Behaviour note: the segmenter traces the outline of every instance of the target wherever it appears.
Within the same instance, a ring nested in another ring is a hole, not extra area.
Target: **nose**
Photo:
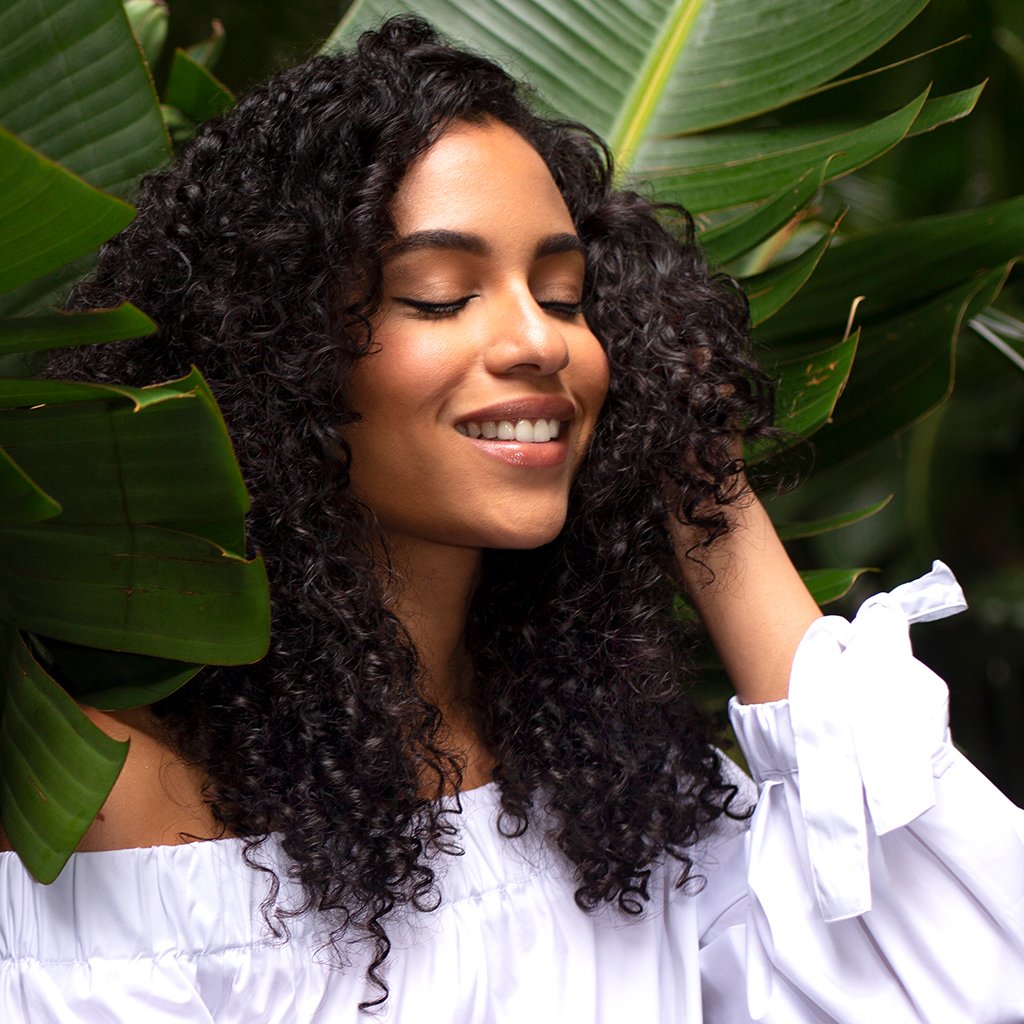
[[[488,370],[497,376],[520,375],[550,376],[565,368],[569,362],[569,348],[558,319],[539,305],[531,293],[527,290],[509,295],[498,309],[491,339],[485,354],[485,363]]]

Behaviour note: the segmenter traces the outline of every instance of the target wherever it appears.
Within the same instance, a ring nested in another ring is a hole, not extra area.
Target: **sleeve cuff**
[[[951,615],[967,607],[961,590],[948,567],[938,561],[925,577],[866,600],[852,623],[834,615],[817,620],[806,633],[794,657],[788,700],[750,705],[730,702],[730,718],[754,777],[760,786],[776,781],[797,786],[817,904],[826,922],[858,916],[871,908],[867,828],[880,835],[906,824],[935,805],[935,779],[949,763],[951,752],[945,683],[911,655],[909,624]]]

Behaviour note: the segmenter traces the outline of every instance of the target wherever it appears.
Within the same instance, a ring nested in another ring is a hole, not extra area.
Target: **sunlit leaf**
[[[791,304],[758,330],[758,339],[788,344],[804,338],[818,339],[840,331],[850,305],[859,295],[865,298],[858,311],[858,321],[866,326],[881,322],[963,284],[981,271],[1004,266],[1024,252],[1024,195],[961,213],[922,218],[832,246],[801,293],[799,302]]]
[[[587,0],[480,0],[469,5],[458,0],[419,0],[415,4],[388,0],[363,0],[353,6],[326,45],[329,49],[351,44],[362,30],[375,26],[389,14],[410,11],[421,14],[451,36],[483,52],[498,57],[526,76],[556,112],[583,121],[608,140],[624,165],[643,137],[680,132],[694,133],[748,118],[796,99],[866,57],[895,34],[925,6],[926,0],[771,0],[649,0],[594,3]]]

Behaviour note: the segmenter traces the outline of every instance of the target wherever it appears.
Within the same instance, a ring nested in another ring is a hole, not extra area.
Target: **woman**
[[[266,556],[275,606],[271,652],[259,666],[212,670],[155,709],[93,718],[133,744],[121,780],[69,868],[51,888],[37,887],[4,856],[0,998],[5,1020],[343,1021],[372,1008],[394,1021],[734,1021],[1007,1020],[1024,1011],[1021,819],[949,746],[941,685],[909,656],[905,623],[958,605],[958,587],[941,571],[873,604],[855,626],[821,618],[744,480],[737,443],[770,436],[768,389],[747,353],[745,304],[734,286],[709,272],[679,216],[612,187],[605,151],[582,129],[532,116],[511,79],[489,62],[442,45],[423,22],[404,18],[362,38],[355,52],[286,71],[203,131],[174,168],[145,183],[135,224],[106,248],[78,306],[132,298],[162,325],[158,339],[63,356],[50,372],[145,384],[199,365],[218,396],[252,494],[251,543]],[[738,690],[733,718],[763,792],[755,812],[753,787],[710,746],[714,735],[685,694],[689,644],[670,612],[679,583],[700,611]],[[894,750],[874,751],[873,736],[896,739]],[[904,704],[903,719],[874,721]]]

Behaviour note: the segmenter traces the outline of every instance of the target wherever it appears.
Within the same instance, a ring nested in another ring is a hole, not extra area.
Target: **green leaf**
[[[36,637],[35,642],[47,655],[47,666],[77,701],[105,711],[147,706],[173,693],[198,673],[203,666],[184,662],[86,647],[44,637]]]
[[[87,345],[139,337],[153,333],[158,328],[146,315],[129,303],[123,303],[113,309],[103,310],[90,310],[73,314],[61,313],[48,316],[28,317],[0,320],[0,354],[45,350],[76,345]]]
[[[129,744],[113,740],[94,725],[38,663],[20,636],[12,643],[0,729],[0,816],[11,844],[35,879],[46,884],[56,878],[102,805],[120,772]]]
[[[835,226],[831,231],[798,256],[791,260],[741,282],[749,299],[751,323],[756,326],[771,318],[801,289],[811,276],[831,242],[835,231]]]
[[[866,125],[851,128],[846,124],[806,124],[738,132],[719,132],[697,137],[668,138],[649,140],[638,157],[638,173],[650,181],[658,198],[679,201],[693,213],[722,209],[769,198],[788,186],[807,169],[828,161],[828,179],[839,177],[873,160],[903,140],[925,106],[925,92],[900,109]]]
[[[984,83],[975,87],[945,96],[928,100],[907,136],[912,137],[931,131],[940,126],[962,118],[970,114],[973,110],[984,89]]]
[[[247,560],[227,555],[218,545],[199,537],[150,526],[65,526],[58,520],[33,526],[0,528],[0,616],[30,632],[84,645],[197,663],[230,664],[254,662],[266,653],[269,633],[269,601],[264,567],[260,559]]]
[[[875,515],[889,504],[893,497],[891,493],[881,500],[868,506],[850,512],[801,523],[775,523],[776,530],[780,538],[784,540],[802,539],[828,533],[863,521]]]
[[[908,312],[876,326],[863,328],[859,352],[836,416],[836,421],[816,439],[816,466],[831,466],[911,425],[948,397],[953,384],[953,361],[957,336],[964,321],[990,304],[1000,290],[1009,268],[1003,265]]]
[[[95,400],[58,403],[32,402],[30,408],[0,410],[0,444],[34,481],[63,505],[62,523],[159,525],[192,533],[197,522],[214,531],[209,537],[238,557],[245,553],[242,519],[250,504],[219,409],[197,370],[183,379],[157,388],[116,390],[94,385],[64,384],[62,391]],[[40,399],[59,382],[15,382],[0,382],[0,392],[25,384],[41,384],[33,398]]]
[[[133,195],[139,177],[164,163],[170,157],[170,145],[163,124],[150,75],[120,0],[25,0],[0,5],[0,121],[12,134],[98,188],[124,197]],[[0,316],[49,310],[62,304],[72,283],[90,269],[92,254],[0,296]]]
[[[699,235],[698,240],[711,261],[718,264],[724,264],[749,251],[788,224],[817,193],[822,186],[829,161],[824,161],[820,167],[810,167],[793,182],[782,189],[779,193],[739,216],[716,224]]]
[[[31,379],[0,379],[0,409],[28,408],[39,405],[58,405],[84,401],[101,400],[128,402],[137,411],[165,401],[191,397],[200,390],[209,392],[198,371],[194,369],[189,375],[178,380],[140,388],[113,384],[100,384],[87,382]]]
[[[817,569],[801,571],[800,575],[818,605],[824,605],[838,600],[847,594],[859,577],[865,573],[878,571],[870,568],[854,568],[850,569]]]
[[[779,381],[777,386],[775,423],[781,430],[804,437],[809,436],[830,420],[836,404],[846,385],[859,343],[859,331],[831,347],[809,355],[780,361],[776,368]]]
[[[60,513],[62,507],[33,481],[25,473],[1,447],[0,450],[0,494],[2,498],[0,505],[0,526],[5,525],[33,523],[52,518]]]
[[[695,25],[692,42],[669,81],[656,115],[649,127],[650,134],[695,132],[744,120],[788,104],[814,91],[816,87],[870,55],[907,25],[927,4],[927,0],[863,0],[852,4],[837,0],[745,0],[741,3],[710,0],[703,5],[701,21]]]
[[[166,102],[181,111],[194,121],[201,122],[230,110],[235,101],[233,94],[213,76],[211,72],[182,49],[177,49],[175,54],[165,95]]]
[[[149,67],[155,67],[163,50],[168,30],[168,9],[165,0],[124,0],[124,7],[131,28],[142,49]]]
[[[131,403],[134,408],[141,408],[141,403],[136,402],[136,392],[141,396],[143,389],[135,389],[125,386],[73,381],[42,380],[31,378],[0,378],[0,410],[17,409],[26,409],[39,405],[67,404],[84,401],[114,401],[119,399]]]
[[[793,101],[870,54],[910,21],[926,5],[926,0],[750,0],[739,3],[722,0],[606,0],[598,7],[586,0],[478,0],[470,5],[459,0],[417,0],[416,4],[387,0],[363,0],[352,7],[324,47],[329,50],[351,44],[362,30],[375,26],[388,14],[414,10],[456,39],[500,59],[527,77],[557,113],[583,121],[608,140],[623,168],[643,138],[653,135],[696,132],[748,118]]]
[[[199,64],[211,71],[216,64],[223,50],[225,39],[225,32],[221,20],[214,18],[211,23],[211,33],[206,39],[186,48],[187,55]]]
[[[164,162],[171,156],[152,83],[120,0],[34,0],[0,5],[0,120],[10,132],[99,188],[121,196],[131,195],[138,177]]]
[[[758,331],[760,341],[791,343],[805,338],[812,340],[840,332],[852,302],[859,296],[865,296],[857,317],[865,326],[880,323],[946,291],[957,288],[980,271],[1004,266],[1024,252],[1024,195],[962,213],[922,218],[832,246],[799,298]]]
[[[100,192],[79,178],[36,152],[0,127],[0,235],[4,240],[0,261],[0,291],[7,291],[59,267],[91,250],[129,223],[135,214],[133,208],[123,201]]]
[[[269,607],[263,562],[244,559],[243,517],[249,502],[218,409],[197,370],[185,378],[158,387],[138,389],[52,381],[0,381],[0,391],[9,407],[0,414],[0,440],[40,488],[52,487],[64,510],[57,521],[33,528],[0,529],[0,614],[32,632],[70,642],[191,662],[231,663],[256,660],[265,652],[269,630]]]

